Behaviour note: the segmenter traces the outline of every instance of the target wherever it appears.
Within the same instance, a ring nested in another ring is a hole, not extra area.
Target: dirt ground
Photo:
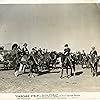
[[[41,92],[43,93],[50,92],[48,93],[53,92],[81,92],[88,91],[86,92],[92,91],[96,91],[100,92],[100,77],[99,73],[100,69],[98,67],[98,76],[96,77],[92,77],[92,73],[91,73],[90,69],[84,68],[86,69],[82,69],[81,66],[76,66],[76,76],[73,76],[69,78],[69,79],[65,77],[61,79],[60,77],[61,71],[61,69],[52,70],[50,73],[46,73],[39,76],[38,76],[35,74],[34,73],[35,77],[31,77],[31,78],[28,77],[28,73],[26,73],[17,77],[14,74],[14,70],[4,70],[0,71],[0,93],[23,93],[21,92],[28,93],[41,93]],[[64,76],[66,76],[66,73],[64,73]]]

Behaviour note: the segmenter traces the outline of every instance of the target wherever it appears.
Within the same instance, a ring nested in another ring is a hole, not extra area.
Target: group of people
[[[68,69],[71,69],[71,76],[72,74],[72,68],[74,72],[74,76],[75,74],[75,65],[79,64],[82,65],[82,68],[85,68],[83,67],[84,65],[89,68],[90,66],[91,70],[91,71],[93,74],[94,77],[96,75],[97,77],[97,70],[98,64],[100,57],[100,55],[99,57],[97,51],[94,46],[92,47],[90,52],[87,54],[86,53],[83,49],[82,52],[78,51],[79,52],[73,52],[75,53],[71,52],[71,50],[68,45],[69,44],[65,44],[64,48],[65,46],[64,50],[64,54],[62,58],[63,58],[62,61],[62,67],[61,78],[63,74],[63,69],[65,68],[68,76]]]
[[[13,44],[12,48],[12,52],[11,56],[12,54],[14,64],[13,64],[15,67],[15,76],[16,76],[20,75],[18,74],[21,73],[25,72],[25,68],[28,66],[30,68],[30,72],[31,74],[33,69],[37,70],[38,73],[39,71],[39,69],[43,69],[44,68],[50,70],[50,66],[48,65],[52,64],[52,65],[56,62],[57,56],[56,54],[58,53],[55,51],[49,52],[48,49],[43,49],[35,47],[31,49],[31,52],[29,52],[27,45],[27,43],[24,43],[22,49],[19,45],[18,47],[18,44]],[[20,65],[19,63],[20,61]]]
[[[14,50],[14,48],[21,51],[23,53],[23,57],[24,55],[28,56],[29,54],[30,53],[40,52],[43,56],[45,53],[51,53],[47,50],[49,49],[43,49],[39,48],[39,49],[36,47],[32,48],[32,50],[33,51],[29,52],[27,45],[27,43],[24,43],[23,46],[22,50],[19,45],[18,47],[17,43],[16,45],[15,43],[12,47],[12,50]],[[65,44],[64,49],[64,53],[63,51],[64,55],[69,56],[71,54],[72,54],[71,50],[68,45],[69,44]],[[95,46],[91,47],[91,50],[89,54],[93,57],[93,58],[97,56],[97,51],[95,47],[93,47]],[[85,51],[86,50],[82,50],[82,52],[78,51],[77,52],[73,52],[74,54],[78,55],[79,54],[83,54],[81,55],[86,56],[87,55]],[[54,51],[54,52],[58,53],[55,51]],[[51,50],[51,52],[52,52],[52,51]]]
[[[82,52],[78,51],[79,52],[72,52],[71,49],[68,44],[65,44],[64,47],[64,51],[62,52],[51,51],[51,52],[47,49],[43,49],[35,47],[31,49],[31,52],[29,52],[28,45],[27,43],[24,43],[22,48],[17,44],[16,43],[12,45],[12,49],[10,53],[10,56],[8,56],[9,54],[5,56],[6,60],[5,60],[6,62],[8,58],[13,60],[11,60],[12,62],[13,67],[14,65],[15,72],[15,76],[18,76],[21,72],[21,74],[25,72],[26,67],[29,67],[30,71],[29,72],[29,76],[31,72],[32,74],[33,69],[35,69],[35,71],[39,73],[39,70],[42,69],[42,70],[44,69],[48,69],[50,72],[50,66],[51,64],[53,69],[53,66],[56,67],[57,62],[61,63],[61,69],[62,67],[61,76],[62,78],[64,68],[67,69],[67,75],[68,73],[68,69],[71,69],[71,73],[72,75],[72,70],[73,68],[75,73],[75,65],[77,64],[81,64],[83,69],[83,65],[88,65],[93,66],[90,68],[94,68],[95,64],[95,58],[99,57],[98,56],[97,50],[93,46],[91,50],[88,55],[83,49]],[[5,63],[6,65],[9,63]],[[62,59],[59,59],[60,58]]]
[[[65,44],[64,48],[65,46],[64,51],[64,55],[69,56],[69,55],[71,52],[71,50],[68,46],[68,44]],[[91,50],[89,54],[93,57],[96,57],[97,55],[97,51],[95,47],[93,47],[95,46],[91,47]],[[82,53],[79,51],[75,53],[78,54],[83,54],[81,55],[86,56],[87,55],[85,51],[86,50],[82,50]]]
[[[91,47],[91,51],[87,54],[84,49],[83,51],[82,49],[82,53],[81,51],[71,52],[71,50],[68,45],[69,44],[65,44],[64,49],[64,53],[65,57],[68,56],[66,57],[70,57],[70,55],[74,55],[74,58],[76,55],[77,63],[82,63],[80,64],[84,63],[83,64],[87,62],[86,59],[87,61],[89,56],[92,60],[93,62],[95,57],[96,58],[98,55],[96,48],[94,47],[95,46]]]

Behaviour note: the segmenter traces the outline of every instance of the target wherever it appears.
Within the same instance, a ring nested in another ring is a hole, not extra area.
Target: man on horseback
[[[90,54],[92,57],[96,57],[97,56],[97,52],[94,46],[93,45],[91,52],[90,50]]]
[[[90,50],[90,54],[92,62],[93,64],[95,60],[95,59],[97,56],[97,52],[94,46],[93,45],[91,52]]]
[[[19,52],[20,60],[20,66],[15,76],[19,76],[17,75],[21,74],[25,72],[25,68],[27,65],[27,61],[29,54],[29,52],[27,48],[27,43],[24,43],[22,50],[19,46],[17,48],[20,53]]]
[[[81,57],[81,62],[82,68],[85,68],[83,66],[86,65],[87,57],[85,50],[82,50]]]
[[[71,50],[68,46],[68,44],[65,44],[64,48],[65,46],[64,51],[64,59],[63,59],[64,61],[66,57],[69,59],[71,59],[70,53],[71,55]]]
[[[70,53],[71,50],[68,46],[68,44],[65,44],[64,48],[65,46],[64,51],[64,55],[63,53],[61,60],[62,58],[61,62],[62,60],[62,66],[61,77],[59,78],[62,78],[64,68],[65,70],[66,68],[67,78],[69,76],[68,73],[68,69],[71,69],[71,76],[72,74],[72,67],[74,70],[75,73],[75,70],[74,66],[75,67],[73,64],[73,59],[71,57],[71,51]],[[74,76],[75,74],[74,72]]]
[[[20,64],[20,57],[18,51],[18,43],[17,45],[16,43],[12,45],[11,57],[13,60],[13,64],[15,71],[15,76],[17,76],[18,71]]]
[[[64,48],[65,46],[64,51],[64,53],[63,62],[67,56],[69,59],[70,56],[70,52],[71,50],[68,46],[68,44],[65,44]]]
[[[33,69],[35,73],[39,74],[38,65],[37,56],[38,50],[37,52],[36,48],[32,48],[32,50],[29,55],[28,60],[29,69],[29,73],[28,76],[31,77],[29,76],[34,77],[32,76],[36,77],[33,75]]]
[[[23,54],[23,55],[27,55],[28,56],[29,55],[29,51],[27,47],[27,43],[24,43],[22,50]]]
[[[21,49],[22,53],[21,64],[20,65],[19,72],[23,71],[22,72],[23,74],[25,71],[25,67],[27,66],[27,62],[29,54],[29,51],[27,47],[27,43],[24,43],[23,46],[22,51]]]
[[[90,58],[91,56],[90,60],[91,70],[93,72],[93,76],[97,75],[97,52],[94,46],[93,46],[91,51],[90,52]]]
[[[68,47],[68,44],[65,44],[64,48],[65,46],[64,50],[64,54],[65,56],[69,56],[70,54],[71,49]]]
[[[86,54],[85,50],[82,50],[82,56],[86,56]]]

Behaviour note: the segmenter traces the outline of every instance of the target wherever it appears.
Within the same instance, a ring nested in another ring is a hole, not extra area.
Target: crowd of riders
[[[98,64],[98,63],[100,59],[100,55],[99,57],[96,49],[93,45],[93,47],[91,47],[91,51],[87,54],[86,54],[85,50],[82,50],[82,52],[78,51],[79,52],[71,52],[71,50],[68,45],[69,44],[65,44],[64,49],[64,54],[62,58],[63,58],[62,61],[62,67],[63,65],[61,73],[61,79],[63,74],[63,70],[65,67],[67,74],[67,76],[69,76],[68,73],[68,69],[71,69],[71,71],[70,75],[72,75],[72,68],[74,72],[74,76],[75,74],[75,65],[79,64],[83,67],[82,68],[90,68],[92,73],[93,73],[93,76],[97,76]],[[85,67],[84,66],[85,64]]]
[[[28,45],[27,43],[24,43],[22,48],[17,44],[16,43],[12,45],[12,49],[10,53],[4,54],[2,56],[3,57],[1,61],[3,61],[5,66],[6,66],[7,68],[8,64],[12,64],[13,67],[14,65],[15,72],[15,76],[17,76],[20,74],[17,72],[23,72],[24,74],[26,67],[28,67],[29,65],[30,71],[29,71],[31,74],[33,69],[37,70],[38,73],[41,68],[42,70],[46,68],[50,71],[50,65],[52,65],[52,69],[54,67],[56,67],[57,62],[59,63],[61,62],[61,67],[62,66],[63,66],[66,60],[66,57],[68,61],[68,58],[70,62],[75,64],[78,65],[76,64],[81,64],[83,69],[85,67],[83,67],[84,65],[88,66],[91,57],[91,63],[93,64],[95,63],[95,59],[98,55],[96,50],[94,46],[92,47],[90,52],[87,55],[85,51],[86,50],[82,50],[82,52],[78,51],[76,52],[72,52],[71,49],[68,44],[65,44],[64,47],[64,51],[62,52],[51,51],[51,52],[46,49],[39,48],[35,47],[31,49],[31,52],[29,52]],[[62,58],[61,61],[59,59],[57,58]],[[1,57],[0,58],[1,60]]]
[[[87,60],[89,55],[91,57],[94,59],[96,56],[97,58],[97,51],[95,47],[93,47],[95,46],[91,47],[91,51],[87,54],[84,49],[83,51],[82,49],[82,53],[81,51],[77,51],[72,53],[70,48],[69,48],[68,44],[65,44],[64,49],[64,55],[67,56],[73,55],[76,56],[78,62],[76,63],[85,63],[85,60]]]

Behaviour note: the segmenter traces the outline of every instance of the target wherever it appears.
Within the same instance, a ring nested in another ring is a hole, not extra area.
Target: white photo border
[[[100,92],[68,92],[66,93],[0,93],[0,100],[45,100],[43,99],[48,100],[53,100],[51,99],[55,100],[55,99],[58,100],[100,100]],[[0,0],[0,4],[55,4],[70,3],[100,3],[100,0]],[[43,95],[46,96],[48,97],[47,98],[44,98],[42,97]],[[49,96],[52,96],[52,98],[49,97]],[[38,97],[36,96],[40,96],[40,98]],[[57,97],[54,96],[56,95]],[[46,95],[50,95],[48,96]],[[60,98],[57,98],[58,97]]]

